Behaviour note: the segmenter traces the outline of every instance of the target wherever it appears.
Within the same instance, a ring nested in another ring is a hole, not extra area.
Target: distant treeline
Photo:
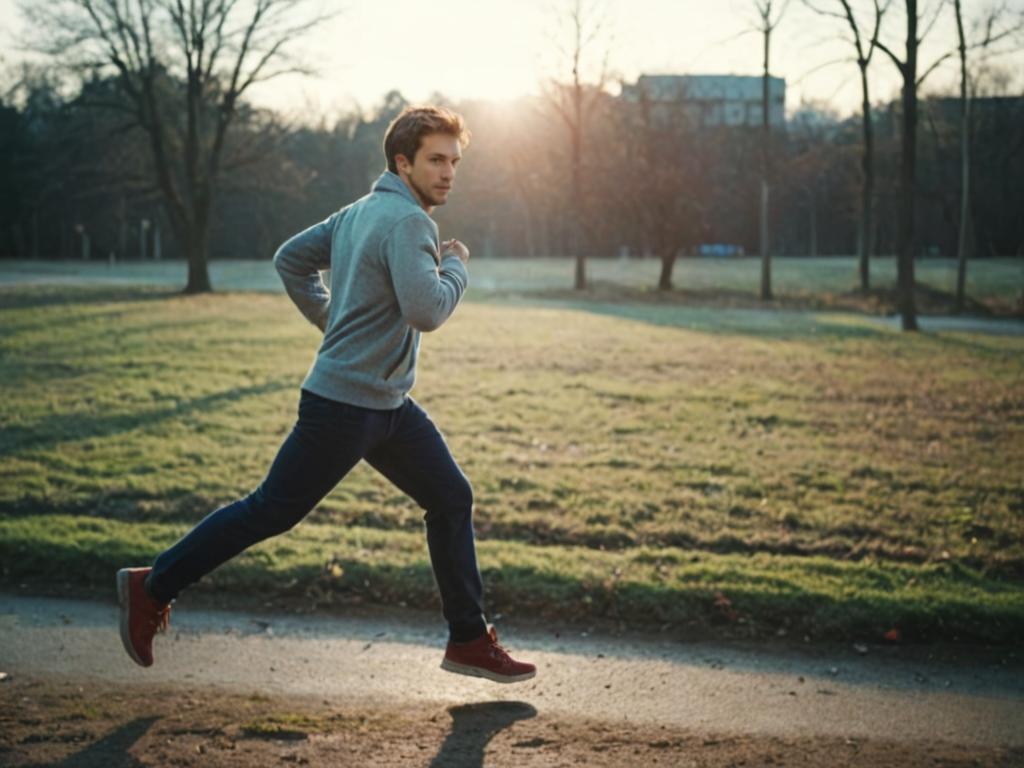
[[[182,253],[162,210],[146,135],[133,124],[112,80],[89,81],[74,98],[64,98],[42,78],[24,86],[0,111],[0,256],[23,258],[154,258],[176,258]],[[583,250],[589,256],[695,253],[701,244],[729,244],[752,254],[758,249],[759,128],[691,125],[684,110],[665,104],[644,106],[609,94],[596,94],[584,132]],[[214,258],[269,258],[282,240],[362,195],[385,166],[381,146],[386,125],[407,102],[393,91],[371,113],[352,112],[330,122],[297,125],[272,112],[243,106],[229,136],[211,222],[210,255]],[[443,232],[466,241],[476,257],[558,257],[570,253],[572,199],[566,129],[555,109],[540,97],[505,103],[473,102],[448,105],[464,113],[473,135],[450,203],[436,213]],[[804,108],[773,138],[772,223],[775,254],[855,254],[860,186],[860,117],[841,120],[827,112]],[[1013,255],[1024,251],[1024,98],[980,98],[973,103],[972,201],[974,256]],[[922,102],[918,156],[919,253],[955,256],[960,176],[958,101],[935,97]],[[876,109],[877,174],[874,254],[895,252],[899,141],[898,103]]]

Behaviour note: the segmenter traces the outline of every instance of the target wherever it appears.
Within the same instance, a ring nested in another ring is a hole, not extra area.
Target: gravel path
[[[525,684],[504,686],[443,672],[439,667],[444,639],[440,623],[418,614],[387,614],[365,618],[301,617],[220,612],[177,608],[168,634],[157,639],[155,667],[145,670],[134,665],[122,650],[117,633],[117,610],[114,604],[0,595],[0,672],[16,676],[124,684],[207,686],[224,691],[314,696],[384,706],[395,704],[524,701],[552,715],[707,732],[780,736],[860,738],[899,742],[939,740],[953,744],[1008,748],[1024,746],[1024,664],[1011,652],[981,655],[962,649],[940,654],[926,649],[830,647],[690,643],[654,636],[600,636],[565,627],[538,628],[498,625],[506,646],[539,665],[538,678]]]

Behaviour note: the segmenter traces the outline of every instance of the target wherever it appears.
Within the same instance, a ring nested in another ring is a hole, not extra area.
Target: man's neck
[[[428,214],[432,214],[434,206],[427,204],[411,182],[407,177],[400,173],[397,174],[410,192],[416,201]]]

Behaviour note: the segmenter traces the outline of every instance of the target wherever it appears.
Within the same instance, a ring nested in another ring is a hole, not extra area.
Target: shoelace
[[[512,664],[512,660],[509,654],[498,641],[495,633],[492,628],[489,634],[490,646],[490,652],[491,656],[506,666]]]
[[[169,626],[170,606],[168,605],[161,608],[154,618],[153,625],[155,632],[163,632],[167,630]]]

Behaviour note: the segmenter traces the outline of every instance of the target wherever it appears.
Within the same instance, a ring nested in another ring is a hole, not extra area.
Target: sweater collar
[[[379,192],[377,191],[396,193],[402,195],[409,201],[418,207],[421,207],[412,192],[398,175],[389,170],[385,170],[372,185],[371,192]]]

